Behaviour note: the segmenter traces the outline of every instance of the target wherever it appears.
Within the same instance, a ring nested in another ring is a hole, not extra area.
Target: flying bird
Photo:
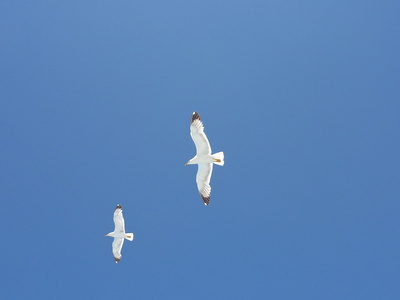
[[[222,166],[224,165],[224,152],[219,152],[211,155],[211,147],[206,135],[204,132],[204,127],[199,115],[197,112],[193,112],[191,119],[190,132],[192,138],[196,147],[197,152],[195,157],[189,160],[186,165],[194,164],[198,164],[198,169],[196,179],[197,186],[201,197],[205,205],[209,205],[210,199],[211,187],[209,185],[213,168],[213,163]]]
[[[124,220],[122,212],[122,207],[118,204],[114,212],[114,216],[113,218],[115,226],[115,227],[114,231],[107,234],[106,236],[109,236],[114,238],[114,240],[112,244],[112,248],[114,257],[117,264],[120,260],[122,255],[121,254],[121,250],[123,245],[124,239],[129,239],[127,240],[132,241],[134,237],[134,233],[125,233],[125,229]]]

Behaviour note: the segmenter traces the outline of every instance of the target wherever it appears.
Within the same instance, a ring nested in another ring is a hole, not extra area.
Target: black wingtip
[[[114,257],[116,263],[119,263],[120,259]]]
[[[195,120],[201,120],[201,119],[198,113],[196,112],[197,111],[193,112],[191,119],[191,123]]]
[[[121,209],[122,208],[120,204],[118,204],[116,208],[117,209]]]
[[[205,197],[200,194],[201,197],[205,205],[208,206],[210,202],[210,197]]]

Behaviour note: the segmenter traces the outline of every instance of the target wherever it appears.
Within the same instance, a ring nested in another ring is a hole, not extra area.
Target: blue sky
[[[0,249],[0,297],[6,299],[109,299],[117,294],[123,299],[400,299],[400,203],[399,115],[400,109],[400,26],[398,1],[215,1],[69,1],[65,3],[50,1],[1,1],[0,6],[0,140],[2,245]],[[196,187],[195,178],[197,166],[183,166],[196,152],[189,134],[190,117],[193,111],[199,112],[214,152],[225,151],[225,166],[214,166],[210,206],[204,207]],[[113,230],[112,214],[118,202],[123,206],[127,232],[135,232],[134,242],[125,241],[120,264],[116,265],[111,252],[111,239],[103,236]]]

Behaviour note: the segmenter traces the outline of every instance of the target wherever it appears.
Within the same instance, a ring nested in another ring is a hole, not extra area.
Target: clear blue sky
[[[1,202],[0,299],[110,299],[116,295],[123,299],[400,299],[400,120],[400,1],[60,1],[5,1],[0,2],[0,198]],[[211,182],[212,190],[210,207],[203,206],[195,184],[196,166],[183,166],[196,152],[189,133],[190,118],[193,111],[199,111],[214,152],[225,151],[225,167],[215,166]],[[120,265],[115,264],[111,251],[112,239],[103,236],[114,229],[112,214],[118,202],[123,206],[127,232],[135,232],[135,240],[124,244]]]

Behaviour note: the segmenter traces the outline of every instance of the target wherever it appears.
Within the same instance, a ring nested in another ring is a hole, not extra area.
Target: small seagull
[[[211,147],[207,137],[204,132],[204,127],[199,115],[197,112],[194,112],[191,118],[190,133],[193,140],[195,144],[197,152],[195,157],[189,160],[186,165],[194,164],[198,164],[198,170],[196,178],[197,186],[201,197],[205,205],[209,205],[210,199],[211,187],[209,185],[213,167],[213,163],[222,166],[224,165],[224,152],[219,152],[211,155]]]
[[[112,244],[113,253],[115,260],[116,263],[119,263],[120,260],[122,255],[121,254],[121,250],[123,245],[124,239],[125,238],[129,240],[130,241],[132,241],[134,237],[134,233],[125,233],[124,218],[123,219],[122,209],[121,205],[118,204],[114,212],[114,217],[113,217],[115,225],[115,227],[114,231],[107,234],[106,236],[109,236],[114,238],[114,240]]]

